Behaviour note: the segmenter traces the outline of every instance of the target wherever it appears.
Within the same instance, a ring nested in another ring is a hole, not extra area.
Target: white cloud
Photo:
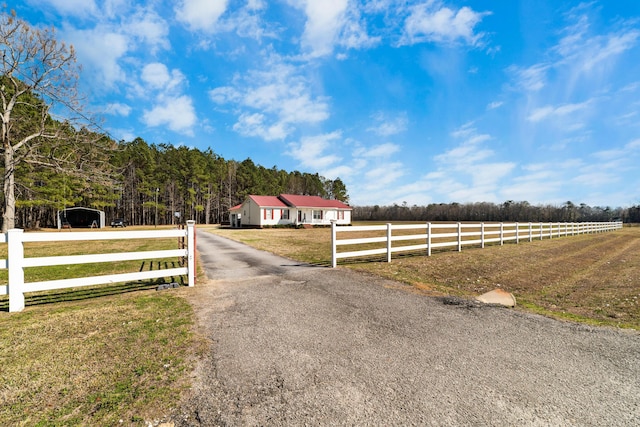
[[[366,181],[365,188],[371,190],[378,190],[387,187],[396,181],[406,173],[406,169],[401,162],[393,162],[370,169],[365,172]]]
[[[491,136],[487,134],[478,134],[476,129],[471,127],[472,123],[468,123],[451,133],[454,138],[464,138],[463,142],[457,146],[441,154],[435,156],[433,159],[440,163],[446,164],[448,168],[467,171],[476,164],[486,159],[494,154],[492,150],[482,147],[482,143],[491,139]]]
[[[323,171],[323,176],[328,179],[335,179],[339,177],[343,179],[352,177],[356,172],[357,174],[357,169],[347,165],[340,165]]]
[[[602,171],[592,171],[592,172],[580,174],[574,177],[571,181],[582,186],[593,187],[599,187],[603,185],[609,184],[613,184],[620,181],[620,177],[614,173]]]
[[[302,70],[282,63],[275,63],[270,70],[251,71],[241,78],[236,79],[233,86],[226,86],[215,88],[209,92],[210,99],[219,105],[224,106],[230,104],[235,107],[236,114],[243,119],[237,123],[234,130],[255,136],[263,136],[266,140],[283,139],[296,129],[293,125],[313,124],[322,122],[329,118],[329,107],[324,97],[314,97],[311,91],[311,82],[301,74]],[[255,123],[247,127],[247,118],[255,117],[255,113],[260,115],[260,126],[256,127]],[[246,129],[255,129],[250,132]]]
[[[595,34],[590,24],[588,15],[584,13],[585,7],[580,6],[571,11],[569,17],[571,22],[563,29],[564,35],[557,43],[545,52],[545,61],[537,63],[527,67],[511,66],[506,70],[512,74],[516,87],[531,92],[539,91],[552,84],[551,91],[559,82],[564,93],[571,93],[575,86],[581,84],[591,89],[607,80],[606,76],[612,68],[612,63],[625,52],[637,46],[640,40],[640,30],[624,21],[620,21],[613,32],[606,34]]]
[[[119,103],[115,102],[117,103],[111,103],[107,105],[104,112],[107,114],[116,115],[125,117],[129,115],[132,109],[130,106],[122,103]]]
[[[527,118],[530,122],[538,122],[550,118],[557,118],[569,115],[573,113],[587,109],[592,102],[591,100],[580,103],[565,104],[557,107],[549,106],[541,107],[534,110]]]
[[[348,4],[347,0],[329,0],[319,1],[307,0],[305,6],[305,12],[307,19],[304,32],[302,36],[302,47],[313,53],[313,56],[322,56],[332,52],[333,46],[341,28],[344,24],[345,16]]]
[[[630,29],[621,21],[614,32],[607,34],[591,34],[590,20],[583,7],[578,7],[569,12],[569,19],[573,22],[564,29],[564,36],[552,50],[560,56],[562,62],[574,68],[576,73],[588,73],[594,68],[601,64],[606,66],[608,61],[635,46],[640,38],[640,31],[636,29]]]
[[[184,23],[193,31],[206,31],[211,32],[214,30],[219,18],[223,15],[227,8],[228,0],[182,0],[175,11],[177,20]]]
[[[238,118],[238,122],[233,125],[233,130],[244,136],[259,137],[266,141],[281,140],[285,138],[291,131],[287,125],[283,123],[277,123],[269,125],[265,125],[265,115],[258,113],[251,114],[245,113]]]
[[[239,91],[232,87],[219,87],[209,91],[209,96],[212,101],[218,104],[224,104],[232,102],[240,102],[242,98],[242,95]]]
[[[500,107],[505,103],[501,101],[495,101],[493,102],[492,102],[487,105],[487,109],[490,110],[496,109]]]
[[[81,63],[91,72],[96,73],[98,77],[98,83],[110,87],[114,84],[126,80],[126,74],[120,64],[120,62],[128,52],[130,48],[130,41],[128,37],[115,31],[108,27],[102,26],[98,26],[90,30],[85,30],[65,29],[64,33],[66,38],[74,45]]]
[[[97,15],[98,9],[94,0],[43,0],[37,3],[47,3],[63,14],[74,16],[78,16]]]
[[[147,84],[154,89],[162,89],[163,92],[170,92],[183,83],[185,79],[183,74],[178,70],[172,70],[171,74],[165,65],[161,63],[151,63],[144,66],[142,70],[141,79]]]
[[[640,149],[640,138],[639,138],[632,141],[625,145],[625,148],[629,150],[633,150]]]
[[[302,49],[309,57],[319,57],[332,54],[336,46],[340,46],[350,49],[356,49],[371,46],[379,42],[380,37],[370,37],[367,33],[364,22],[360,15],[359,5],[355,2],[350,2],[346,0],[325,0],[321,1],[313,0],[289,0],[289,4],[303,11],[306,18],[305,28],[300,40]],[[343,58],[345,54],[341,53],[337,55]]]
[[[507,71],[511,73],[517,87],[529,91],[538,91],[544,88],[547,83],[547,74],[550,68],[549,64],[540,63],[524,68],[513,66],[509,67]]]
[[[151,52],[155,52],[158,48],[169,49],[170,45],[168,40],[169,30],[169,26],[167,22],[154,12],[140,10],[127,19],[122,25],[122,31],[132,36],[137,40],[145,45],[151,47]]]
[[[261,10],[266,9],[267,5],[265,0],[248,0],[247,5],[247,9],[252,10]]]
[[[303,137],[299,142],[290,144],[290,149],[288,154],[300,162],[302,166],[308,167],[316,170],[320,170],[328,168],[335,163],[341,160],[339,156],[331,154],[325,154],[325,151],[342,138],[341,132],[336,131],[331,133],[314,136]]]
[[[449,43],[461,40],[470,45],[478,45],[485,33],[476,33],[474,28],[489,12],[476,12],[466,6],[456,10],[450,9],[438,1],[433,0],[412,7],[410,16],[405,20],[405,35],[401,44],[411,44],[421,42],[444,42]]]
[[[399,151],[400,151],[400,147],[396,144],[389,143],[386,143],[359,150],[359,154],[363,157],[367,157],[371,158],[376,157],[381,157],[386,158]]]
[[[162,97],[157,105],[150,110],[145,110],[142,119],[145,124],[152,127],[166,125],[170,130],[188,135],[192,135],[192,128],[196,122],[196,115],[194,107],[190,97],[184,95],[176,97]]]
[[[389,118],[383,113],[377,113],[372,118],[376,123],[376,125],[368,128],[367,130],[381,136],[390,136],[406,131],[408,124],[408,120],[405,113],[402,113],[393,118]]]

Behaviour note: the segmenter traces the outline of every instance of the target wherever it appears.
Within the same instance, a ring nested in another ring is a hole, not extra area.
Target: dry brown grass
[[[498,287],[513,293],[522,308],[556,317],[598,324],[640,329],[640,227],[625,227],[622,231],[539,240],[531,242],[496,244],[482,248],[465,246],[460,254],[454,249],[436,252],[430,257],[416,254],[394,255],[391,263],[381,262],[381,257],[366,262],[362,260],[340,260],[340,265],[408,283],[421,292],[437,295],[475,296]],[[218,229],[213,232],[294,259],[330,266],[330,229],[299,229],[230,230]]]

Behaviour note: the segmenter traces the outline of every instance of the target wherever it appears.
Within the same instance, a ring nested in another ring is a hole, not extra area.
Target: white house
[[[241,204],[230,209],[230,220],[231,226],[237,228],[245,226],[258,227],[280,225],[330,225],[333,220],[340,225],[347,225],[351,223],[352,208],[344,203],[337,200],[329,200],[316,196],[306,196],[286,194],[282,194],[278,196],[263,196],[251,195]]]

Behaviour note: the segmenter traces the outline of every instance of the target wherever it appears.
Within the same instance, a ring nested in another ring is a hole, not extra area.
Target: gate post
[[[336,268],[337,266],[337,238],[336,221],[331,220],[331,244],[332,248],[331,253],[332,258],[331,265],[332,263],[332,268]]]
[[[195,220],[188,220],[187,225],[188,257],[187,255],[188,263],[187,262],[188,270],[188,286],[193,287],[195,284],[196,271],[195,262],[196,242],[195,239]]]
[[[392,246],[392,225],[391,223],[387,223],[386,237],[387,241],[387,262],[389,263],[391,262]]]
[[[7,289],[9,296],[9,312],[20,312],[25,308],[24,287],[24,270],[23,266],[24,254],[24,248],[22,240],[23,233],[23,229],[12,229],[7,232],[8,256],[8,284]]]

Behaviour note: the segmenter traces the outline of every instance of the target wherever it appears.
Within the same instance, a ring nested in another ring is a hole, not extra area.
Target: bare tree
[[[12,12],[0,14],[0,95],[1,99],[0,112],[2,127],[0,136],[4,163],[3,180],[4,201],[2,231],[15,227],[16,191],[16,167],[23,162],[48,166],[66,172],[85,167],[90,156],[85,158],[85,147],[93,153],[108,137],[87,130],[84,124],[79,131],[77,126],[87,121],[80,111],[81,99],[78,93],[79,68],[73,47],[57,41],[54,28],[39,29],[31,26]],[[70,167],[70,160],[81,160]],[[55,119],[64,116],[64,120]]]

